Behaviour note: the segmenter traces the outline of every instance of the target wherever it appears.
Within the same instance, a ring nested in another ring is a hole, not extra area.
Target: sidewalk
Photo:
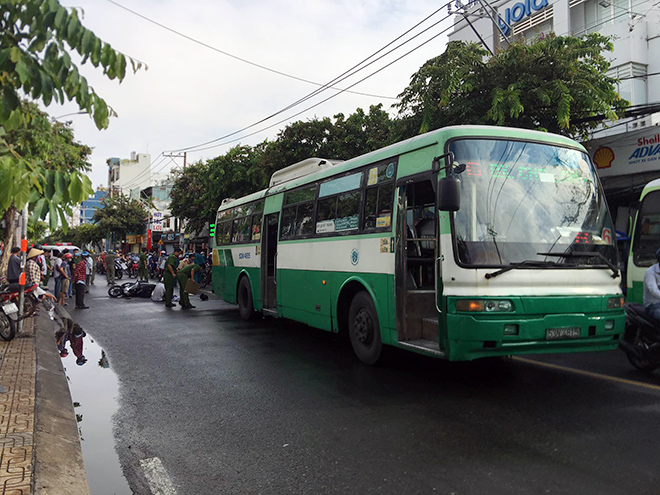
[[[0,394],[0,443],[2,450],[0,457],[0,495],[34,494],[39,495],[89,495],[75,415],[66,377],[55,342],[53,325],[44,309],[40,308],[39,315],[25,320],[23,332],[10,342],[0,341],[0,385],[7,391]]]

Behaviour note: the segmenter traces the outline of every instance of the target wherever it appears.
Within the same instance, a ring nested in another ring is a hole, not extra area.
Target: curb
[[[43,309],[34,318],[36,361],[35,437],[34,472],[34,495],[89,495],[90,493],[85,471],[78,428],[68,383],[55,341],[53,324]]]

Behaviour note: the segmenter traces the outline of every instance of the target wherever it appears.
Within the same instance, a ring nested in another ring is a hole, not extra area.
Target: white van
[[[61,252],[65,249],[68,249],[68,252],[73,254],[74,250],[79,250],[81,253],[82,251],[80,248],[74,245],[67,243],[59,243],[52,245],[44,245],[43,248],[45,250],[50,250],[54,256],[57,252]]]

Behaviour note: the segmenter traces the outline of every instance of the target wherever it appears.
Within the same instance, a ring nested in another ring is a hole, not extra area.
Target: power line
[[[273,124],[253,132],[228,141],[201,148],[196,149],[193,151],[197,152],[222,146],[254,135],[283,123],[290,119],[300,115],[305,112],[341,94],[341,92],[330,96],[319,102],[304,109],[299,112]],[[352,87],[358,84],[387,68],[410,54],[443,34],[453,26],[449,26],[426,41],[411,50],[407,52],[388,64],[361,79],[350,86],[347,89]],[[225,136],[228,137],[236,133]]]
[[[237,56],[208,44],[178,31],[154,20],[112,0],[106,0],[114,5],[127,11],[149,22],[186,39],[204,47],[234,59],[261,69],[289,78],[317,86],[322,86],[321,84],[274,69],[268,67]],[[384,96],[358,92],[350,92],[357,95],[383,99],[391,99],[395,101],[396,97]],[[331,89],[339,90],[339,88],[333,88]]]
[[[364,65],[369,60],[425,22],[430,18],[445,8],[449,4],[445,4],[411,28],[351,68],[324,85],[323,87],[314,91],[270,115],[254,123],[233,132],[200,144],[171,150],[173,152],[189,151],[191,150],[200,151],[211,148],[216,146],[207,146],[245,131],[262,123],[308,100],[329,88],[331,84],[343,81],[387,56],[431,29],[447,19],[449,15],[446,16],[402,43],[388,51],[379,57]],[[334,95],[292,116],[294,117],[321,104],[353,87],[379,72],[393,63],[399,61],[402,57],[398,57],[395,61],[376,71],[347,88],[340,90]],[[446,28],[426,42],[419,45],[414,49],[403,55],[406,56],[450,29]],[[258,131],[243,137],[250,136],[262,131]],[[271,128],[273,126],[269,126],[262,130]],[[284,121],[279,121],[276,125]]]

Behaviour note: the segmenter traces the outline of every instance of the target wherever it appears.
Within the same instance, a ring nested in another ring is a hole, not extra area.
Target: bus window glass
[[[262,219],[263,213],[257,213],[252,216],[252,220],[251,241],[259,241],[261,237],[261,229]]]
[[[650,266],[656,262],[655,252],[660,246],[660,191],[655,191],[648,194],[643,198],[641,206],[639,210],[635,232],[635,238],[633,244],[633,261],[635,265],[642,267],[646,267]]]
[[[264,206],[264,201],[262,200],[253,204],[253,205],[252,209],[253,213],[263,212]]]
[[[250,217],[243,217],[237,219],[233,221],[233,232],[232,243],[240,243],[249,241],[250,237]]]
[[[228,209],[230,210],[226,210],[219,212],[217,221],[219,222],[224,220],[228,220],[232,218],[233,218],[233,209]]]
[[[462,139],[451,142],[450,148],[459,163],[468,165],[461,175],[461,207],[454,217],[453,225],[458,262],[473,266],[500,266],[523,261],[541,261],[575,265],[603,265],[598,252],[614,263],[616,259],[613,228],[604,197],[588,155],[579,150],[538,143],[492,139]],[[593,253],[593,256],[571,256],[572,252]],[[560,253],[563,256],[547,256],[536,253]]]
[[[248,204],[249,205],[243,205],[235,208],[235,216],[245,216],[251,214],[252,210],[252,205]]]
[[[313,214],[314,202],[309,202],[297,206],[297,215],[295,235],[298,236],[305,236],[313,234]]]
[[[218,245],[222,245],[230,243],[230,237],[231,221],[225,221],[219,223],[216,228],[216,241]]]
[[[335,179],[322,183],[319,190],[319,198],[353,190],[360,187],[362,179],[362,172],[358,173]]]
[[[306,201],[314,200],[316,193],[316,185],[312,185],[301,188],[287,192],[284,196],[284,205],[288,205]]]
[[[296,206],[288,207],[282,209],[282,217],[280,235],[281,239],[287,239],[293,237],[295,234]]]
[[[347,193],[339,195],[337,202],[337,217],[335,221],[335,227],[336,231],[340,231],[355,230],[359,228],[359,211],[361,196],[361,191],[354,191],[356,192]]]
[[[391,226],[392,206],[394,186],[393,181],[379,187],[374,187],[366,189],[365,206],[365,218],[364,229],[385,229],[389,230]]]

